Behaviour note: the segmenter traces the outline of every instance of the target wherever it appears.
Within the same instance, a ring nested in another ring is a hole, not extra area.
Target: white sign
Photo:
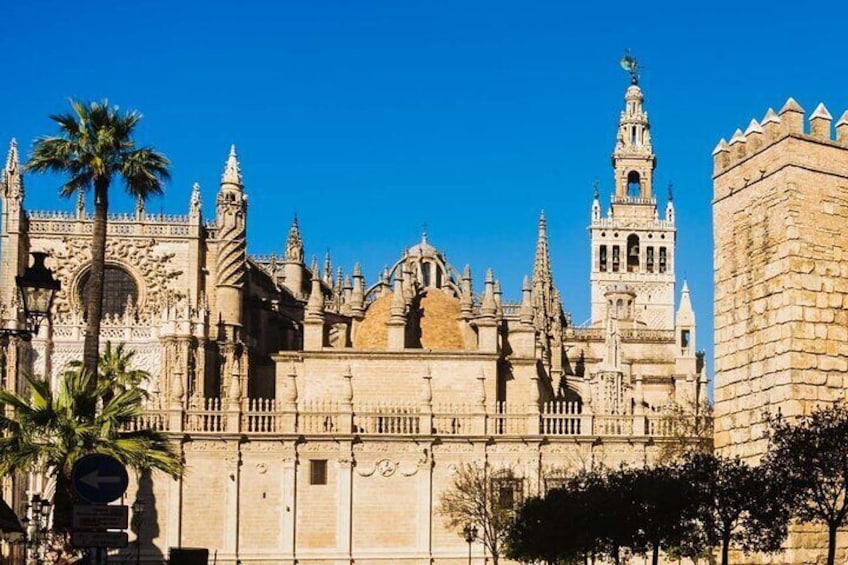
[[[72,533],[71,542],[73,546],[80,548],[86,547],[103,548],[119,548],[128,546],[128,536],[126,532],[86,532],[76,531]]]
[[[129,512],[127,505],[117,505],[113,506],[105,505],[98,505],[76,504],[73,509],[73,529],[88,530],[124,529],[128,527]]]

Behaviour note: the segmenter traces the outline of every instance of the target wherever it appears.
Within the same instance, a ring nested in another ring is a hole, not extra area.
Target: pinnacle
[[[773,108],[769,108],[766,113],[760,125],[764,125],[768,123],[780,123],[780,118]]]
[[[763,133],[763,130],[760,124],[754,119],[752,119],[743,135],[747,136],[753,133]]]
[[[825,119],[831,122],[832,116],[826,108],[823,103],[819,103],[819,104],[814,111],[810,118],[811,120],[816,119]]]
[[[789,112],[804,113],[805,111],[791,96],[786,102],[782,109],[778,112],[782,115],[784,113]]]
[[[730,141],[730,145],[733,145],[737,143],[744,143],[747,141],[741,129],[737,129],[734,134]]]
[[[837,127],[840,126],[848,125],[848,110],[846,110],[842,115],[836,125]]]
[[[729,151],[729,149],[726,141],[723,137],[716,146],[712,153],[714,156],[720,153]]]
[[[240,169],[240,165],[237,156],[235,145],[231,145],[230,151],[227,159],[222,177],[221,184],[231,184],[239,186],[242,186],[242,177]]]
[[[10,142],[9,151],[7,156],[6,165],[6,171],[18,170],[20,164],[19,159],[16,139],[12,138]]]
[[[684,293],[689,293],[689,291],[688,282],[684,279],[682,288],[681,292]]]

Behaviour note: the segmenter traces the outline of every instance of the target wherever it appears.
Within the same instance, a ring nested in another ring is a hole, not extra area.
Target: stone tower
[[[615,189],[607,216],[602,218],[599,192],[595,191],[590,229],[593,260],[591,274],[591,321],[593,325],[604,324],[612,313],[621,323],[643,325],[653,329],[674,330],[674,258],[676,233],[670,194],[664,220],[659,217],[653,185],[656,157],[653,152],[648,115],[643,106],[644,96],[635,78],[625,93],[625,107],[620,116],[618,134],[612,161],[614,171]]]
[[[246,222],[247,200],[243,190],[241,173],[234,145],[232,146],[225,166],[217,199],[216,215],[217,243],[216,284],[218,323],[227,339],[239,340],[242,323],[242,299],[246,269]]]
[[[738,128],[729,143],[721,140],[714,152],[715,330],[715,447],[723,453],[756,461],[767,448],[765,414],[779,412],[788,417],[804,414],[817,404],[845,398],[848,363],[848,273],[848,232],[844,229],[848,206],[848,112],[836,124],[836,139],[831,134],[831,116],[821,103],[811,116],[809,132],[804,129],[804,111],[791,97],[778,114],[769,109],[761,123],[752,120],[744,133]]]
[[[7,307],[16,304],[17,298],[15,291],[15,277],[23,272],[26,267],[27,255],[24,245],[25,239],[21,234],[25,227],[25,213],[22,205],[24,196],[24,185],[16,140],[12,139],[6,161],[0,177],[0,207],[2,207],[2,216],[0,216],[0,261],[2,261],[2,274],[3,278],[0,282],[0,287],[13,290],[7,295],[0,297]]]

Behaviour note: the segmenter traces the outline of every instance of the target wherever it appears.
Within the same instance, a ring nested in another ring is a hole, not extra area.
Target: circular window
[[[111,265],[106,265],[104,275],[103,297],[102,310],[103,315],[120,315],[124,313],[128,304],[137,304],[139,294],[137,285],[133,277],[122,268]],[[90,269],[81,276],[78,287],[78,298],[83,307],[86,311],[88,283],[90,276]]]

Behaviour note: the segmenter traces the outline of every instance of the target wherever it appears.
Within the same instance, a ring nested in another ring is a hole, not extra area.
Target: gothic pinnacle
[[[545,282],[552,280],[546,223],[544,211],[542,211],[540,215],[538,227],[538,235],[535,260],[533,277],[534,283]]]
[[[229,154],[222,177],[221,183],[233,185],[240,187],[242,186],[242,177],[240,169],[240,165],[237,156],[235,145],[231,145]]]

